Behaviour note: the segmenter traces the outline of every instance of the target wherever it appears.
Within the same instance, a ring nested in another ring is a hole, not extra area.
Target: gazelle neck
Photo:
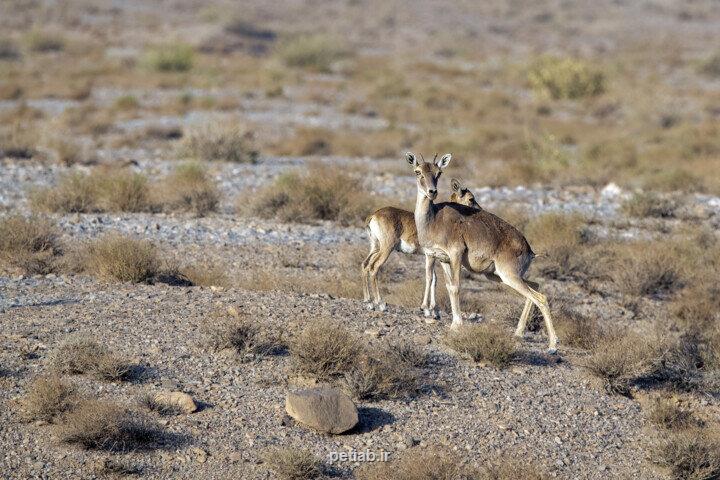
[[[425,233],[427,230],[428,226],[432,221],[434,217],[434,206],[432,201],[422,192],[418,189],[414,214],[415,218],[415,221],[418,232],[420,238],[424,237]]]

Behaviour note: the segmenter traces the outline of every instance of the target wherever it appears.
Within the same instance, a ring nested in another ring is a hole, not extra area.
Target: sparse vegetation
[[[684,480],[714,479],[720,477],[720,433],[714,429],[691,428],[664,437],[656,444],[655,455],[657,463],[670,469],[673,478]]]
[[[555,310],[554,323],[555,328],[561,343],[571,346],[589,350],[594,347],[604,334],[604,333],[597,321],[586,316],[580,314],[576,311],[562,308]]]
[[[181,164],[162,181],[158,187],[159,202],[166,208],[170,210],[190,211],[199,216],[206,215],[217,210],[220,199],[220,193],[215,183],[206,170],[201,164],[191,162]]]
[[[239,199],[238,210],[243,211],[249,210],[251,214],[264,218],[277,218],[284,221],[334,220],[343,224],[359,223],[373,210],[375,205],[368,197],[360,181],[335,169],[317,164],[311,166],[304,175],[284,174],[277,178],[273,184],[261,190],[248,207],[244,196]]]
[[[640,377],[652,373],[657,357],[657,347],[651,344],[648,339],[634,332],[616,332],[612,335],[607,335],[597,342],[590,357],[585,361],[585,367],[596,377],[602,381],[606,390],[611,393],[629,395],[632,383]]]
[[[340,324],[327,319],[322,319],[305,327],[303,331],[290,343],[290,351],[296,371],[300,373],[313,375],[321,379],[326,379],[343,374],[351,370],[362,354],[362,349],[358,338]]]
[[[289,39],[282,44],[279,51],[280,58],[290,67],[298,67],[323,72],[329,71],[333,63],[349,55],[349,51],[343,47],[341,40],[320,34],[313,35],[304,35]]]
[[[543,275],[557,278],[572,277],[589,273],[591,269],[585,252],[582,246],[588,243],[587,220],[578,214],[546,213],[531,220],[525,228],[525,233],[533,249],[540,257],[537,262]]]
[[[311,480],[319,477],[323,471],[323,465],[321,461],[309,451],[303,449],[291,448],[275,448],[265,452],[263,458],[271,470],[282,480]]]
[[[693,416],[692,412],[681,407],[679,403],[670,398],[656,398],[649,408],[647,416],[652,423],[666,430],[674,430],[683,429],[691,426],[697,422]]]
[[[26,218],[19,216],[0,217],[0,266],[4,265],[21,271],[28,274],[47,274],[57,269],[57,259],[61,252],[61,248],[58,233],[52,223],[40,217],[32,217]]]
[[[703,60],[698,66],[698,71],[703,74],[709,77],[716,78],[720,77],[720,52],[716,52],[709,57]]]
[[[437,480],[452,480],[477,478],[478,472],[470,467],[465,466],[454,452],[435,447],[424,448],[416,447],[407,451],[398,459],[391,462],[377,462],[358,469],[357,477],[361,480],[424,480],[428,479]]]
[[[132,411],[120,405],[104,401],[92,399],[82,400],[79,405],[63,417],[58,429],[58,436],[62,442],[79,445],[87,449],[93,449],[122,452],[151,449],[161,437],[161,429],[144,415],[138,412]]]
[[[64,341],[52,352],[48,359],[49,364],[54,371],[61,374],[90,374],[104,380],[113,381],[129,380],[133,373],[133,367],[128,361],[118,356],[105,346],[86,336],[75,336]]]
[[[167,44],[153,47],[146,51],[144,61],[146,65],[150,68],[160,72],[185,72],[192,69],[194,62],[194,50],[191,46],[182,44]]]
[[[19,49],[15,43],[11,39],[5,38],[0,38],[0,61],[8,61],[15,60],[19,59],[21,55]]]
[[[602,264],[615,285],[624,294],[634,297],[648,295],[654,295],[675,290],[681,287],[683,279],[683,267],[680,252],[671,243],[655,242],[651,243],[640,242],[623,245],[615,250],[615,258]]]
[[[456,330],[448,332],[445,339],[445,344],[453,350],[461,354],[469,356],[474,362],[487,362],[498,368],[506,368],[515,357],[516,343],[510,331],[504,327],[496,324],[483,323],[463,325]]]
[[[669,218],[674,216],[677,208],[676,202],[671,199],[662,196],[652,192],[639,192],[623,202],[622,208],[625,213],[630,216],[642,218],[650,217],[663,218]]]
[[[255,359],[259,357],[280,353],[285,350],[286,346],[281,333],[264,326],[249,317],[231,309],[228,313],[216,314],[204,327],[204,333],[208,347],[214,350],[219,350],[231,348],[237,352],[241,360],[245,361]]]
[[[180,275],[189,281],[193,286],[210,287],[226,287],[230,285],[230,281],[226,272],[220,267],[216,265],[193,265],[181,269]]]
[[[413,354],[412,359],[390,347],[379,349],[372,349],[361,355],[359,359],[345,374],[345,382],[352,396],[360,400],[388,398],[400,398],[410,396],[416,392],[419,386],[419,379],[411,360],[419,358]]]
[[[59,34],[46,30],[34,29],[25,34],[25,42],[29,51],[41,53],[62,51],[65,47],[65,41]]]
[[[555,99],[575,99],[597,95],[605,92],[605,75],[595,67],[581,60],[567,58],[545,57],[538,61],[528,74],[528,78],[532,87],[538,94]]]
[[[79,400],[79,396],[77,390],[74,385],[60,377],[54,376],[43,376],[37,378],[28,386],[26,394],[21,400],[22,412],[23,417],[29,421],[39,421],[52,422],[60,415],[72,409]]]
[[[144,240],[139,240],[114,233],[109,233],[87,245],[85,270],[103,280],[138,283],[149,281],[160,272],[161,266],[159,255],[156,248],[149,242]]]
[[[187,134],[183,139],[181,153],[188,157],[205,161],[223,161],[239,163],[254,163],[257,159],[258,152],[252,148],[252,132],[245,130],[238,126],[206,125]]]

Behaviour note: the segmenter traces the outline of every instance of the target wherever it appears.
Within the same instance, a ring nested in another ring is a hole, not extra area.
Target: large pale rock
[[[162,392],[155,395],[154,400],[157,404],[169,409],[174,409],[176,408],[187,414],[195,412],[198,408],[196,403],[190,395],[186,393],[178,391],[173,392]]]
[[[353,428],[358,422],[358,414],[356,406],[348,396],[334,388],[321,387],[291,392],[286,396],[286,412],[297,421],[321,432],[336,434],[342,433]]]

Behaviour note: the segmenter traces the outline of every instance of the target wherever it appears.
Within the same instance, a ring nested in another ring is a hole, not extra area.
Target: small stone
[[[562,445],[563,442],[562,441],[557,435],[555,438],[554,436],[554,442],[559,445]]]
[[[353,428],[358,422],[358,414],[356,406],[347,395],[335,388],[320,387],[287,393],[285,408],[288,414],[297,421],[303,424],[322,432],[337,434],[342,433]]]

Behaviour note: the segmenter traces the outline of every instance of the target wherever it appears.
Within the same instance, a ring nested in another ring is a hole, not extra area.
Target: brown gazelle
[[[557,341],[546,296],[530,287],[523,278],[535,256],[524,236],[510,224],[483,209],[471,208],[455,203],[434,203],[437,193],[437,184],[443,170],[451,161],[451,154],[445,154],[438,162],[426,162],[408,151],[405,158],[413,167],[416,176],[417,192],[415,216],[419,244],[426,255],[434,257],[441,262],[450,299],[453,318],[451,328],[457,328],[462,322],[459,302],[460,272],[463,265],[468,271],[485,274],[489,278],[496,277],[527,299],[515,334],[522,336],[531,308],[530,302],[538,307],[543,315],[549,339],[549,353],[556,353]]]
[[[366,228],[370,241],[370,252],[362,264],[362,276],[364,300],[370,309],[386,310],[386,305],[381,298],[377,282],[377,276],[379,271],[394,250],[409,254],[422,254],[418,240],[417,231],[413,212],[393,207],[382,207],[366,218]],[[433,257],[426,256],[425,281],[424,295],[421,307],[425,316],[439,318],[439,310],[436,304],[435,294],[436,280]],[[479,208],[471,191],[463,187],[457,182],[458,190],[451,195],[451,202],[456,202],[471,207]]]

